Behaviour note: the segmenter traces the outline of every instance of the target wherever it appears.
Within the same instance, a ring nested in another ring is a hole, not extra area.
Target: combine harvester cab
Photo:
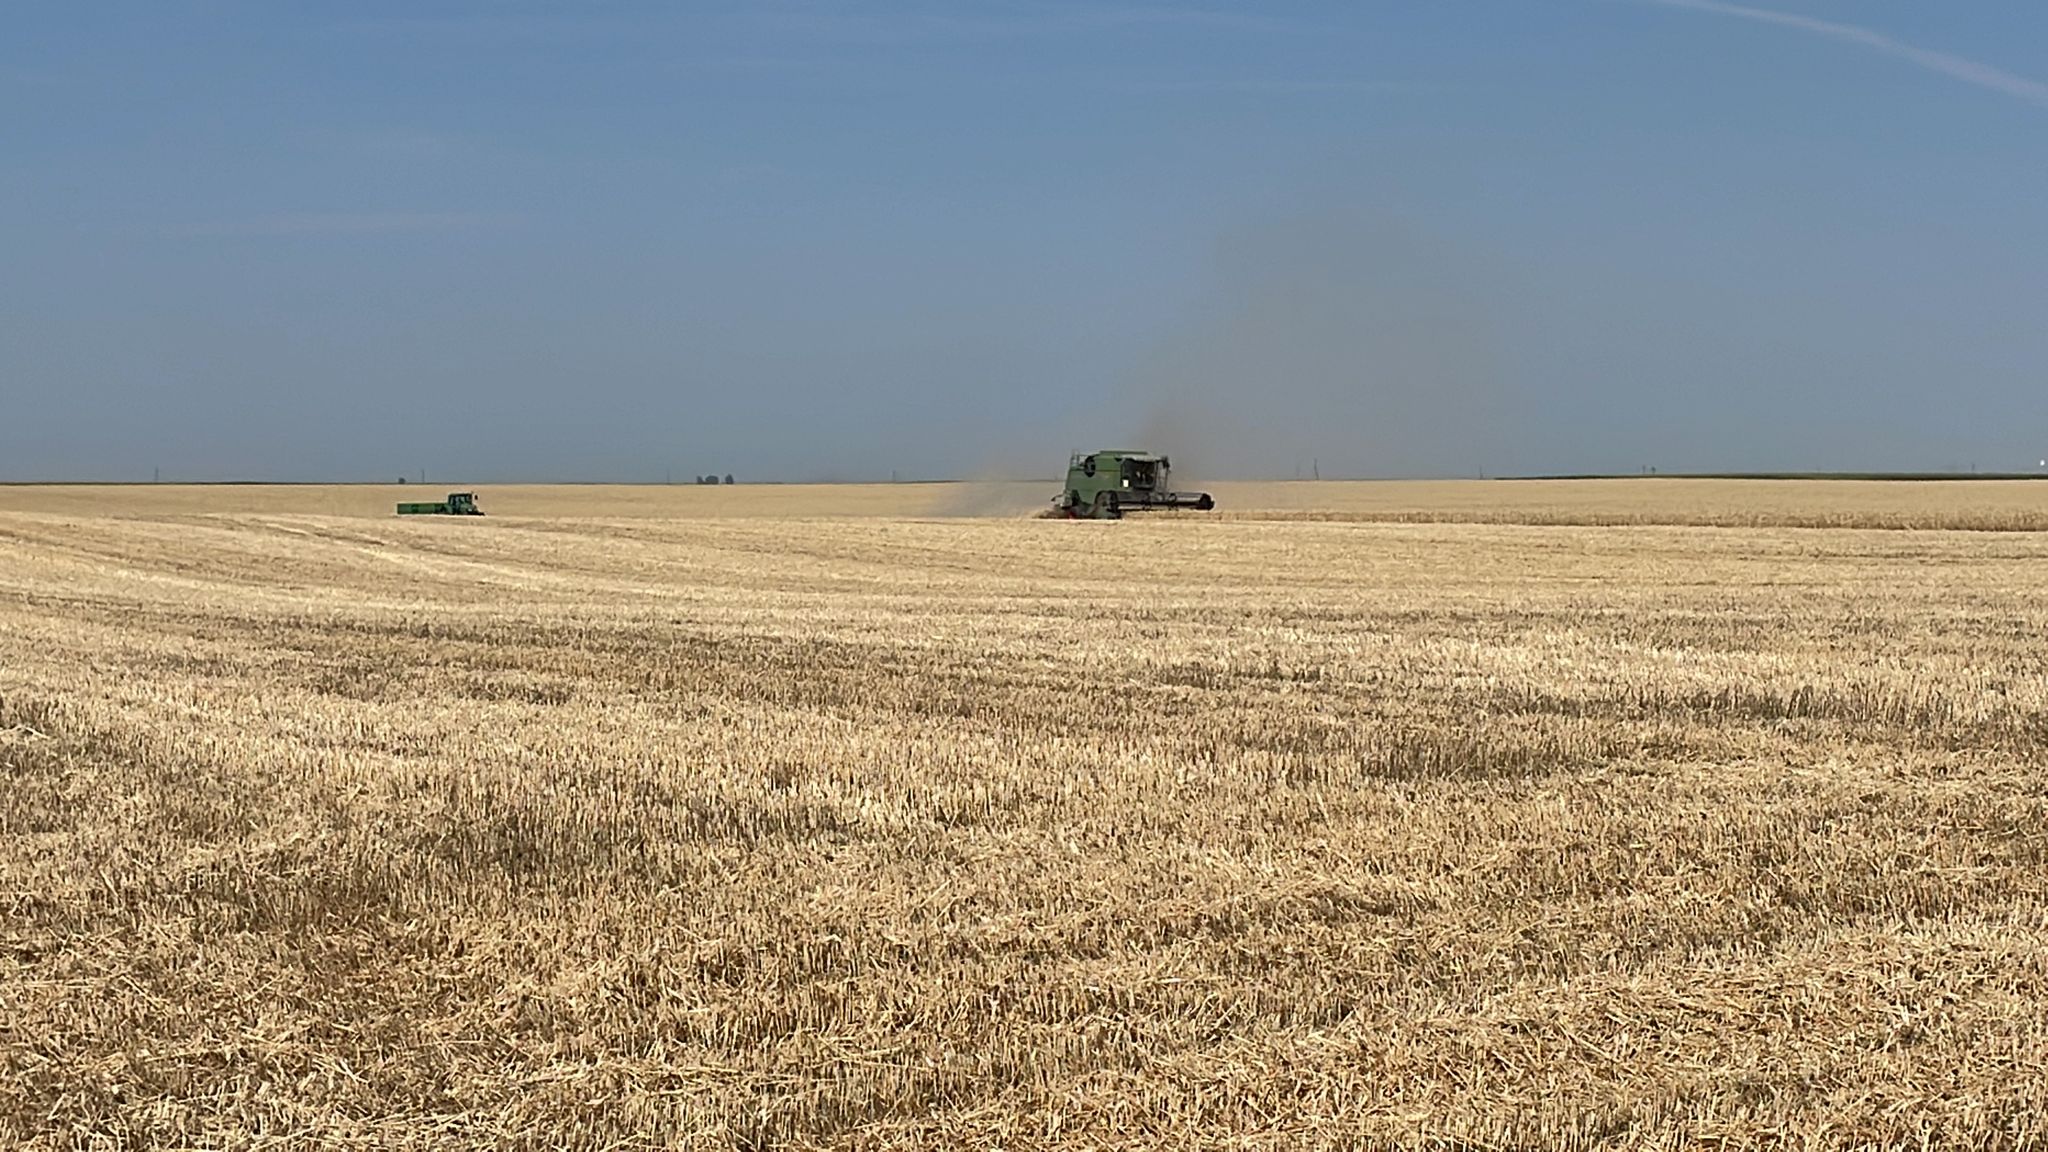
[[[1119,519],[1126,512],[1156,510],[1213,510],[1215,501],[1207,492],[1177,492],[1170,490],[1170,461],[1166,456],[1131,450],[1104,450],[1091,453],[1077,453],[1071,458],[1065,489],[1053,502],[1055,513],[1071,519]]]
[[[441,502],[413,502],[396,504],[397,515],[446,515],[479,516],[484,514],[477,504],[474,492],[452,492]]]

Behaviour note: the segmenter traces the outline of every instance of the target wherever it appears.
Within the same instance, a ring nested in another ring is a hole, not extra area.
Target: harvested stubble
[[[13,512],[0,522],[0,1135],[29,1146],[318,1142],[372,1146],[1351,1146],[1389,1141],[1493,1146],[2040,1142],[2048,1099],[2048,788],[2036,770],[2048,745],[2048,535],[1159,521],[1116,524],[860,519],[370,521],[289,513],[108,517]]]

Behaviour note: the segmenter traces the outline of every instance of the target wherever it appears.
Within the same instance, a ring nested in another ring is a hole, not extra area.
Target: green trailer
[[[1166,456],[1133,450],[1102,450],[1091,453],[1076,453],[1071,457],[1065,490],[1053,500],[1055,514],[1074,519],[1118,519],[1127,512],[1158,510],[1213,510],[1214,500],[1207,492],[1175,492],[1169,487],[1170,461]]]
[[[396,504],[397,515],[449,515],[480,516],[484,513],[477,505],[474,492],[454,492],[448,494],[445,500],[436,502],[403,502]]]

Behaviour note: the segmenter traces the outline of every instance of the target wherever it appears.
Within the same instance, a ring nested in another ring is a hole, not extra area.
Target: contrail
[[[2048,108],[2048,84],[2021,76],[1964,57],[1907,44],[1870,28],[1716,0],[1643,0],[1659,6],[1705,12],[1797,29],[1846,43],[1854,44],[1913,63],[1919,67]]]

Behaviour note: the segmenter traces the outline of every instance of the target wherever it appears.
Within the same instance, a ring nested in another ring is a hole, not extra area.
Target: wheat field
[[[2020,480],[1834,481],[1663,478],[1526,481],[1471,480],[1183,483],[1215,492],[1220,508],[1210,519],[1345,523],[1480,523],[1573,526],[1812,527],[2048,531],[2048,483]],[[486,485],[480,501],[492,516],[608,519],[1017,518],[1044,510],[1058,480],[931,484],[609,485]],[[279,514],[388,518],[396,501],[432,500],[472,485],[0,485],[0,511],[96,516]]]
[[[925,487],[484,488],[485,519],[389,517],[408,488],[0,488],[0,1143],[19,1147],[1016,1148],[2029,1147],[2048,1141],[2048,532],[2048,485],[1665,481],[1216,486],[1222,512],[1101,524],[1032,519],[1023,493]]]

